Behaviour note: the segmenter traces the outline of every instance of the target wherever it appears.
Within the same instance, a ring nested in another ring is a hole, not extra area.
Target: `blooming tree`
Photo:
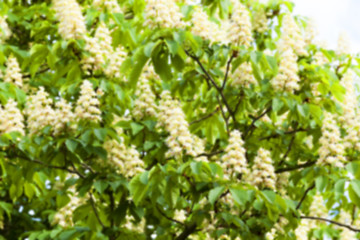
[[[0,1],[0,239],[109,239],[174,239],[178,240],[235,239],[360,239],[360,116],[354,80],[359,72],[360,58],[350,54],[346,38],[340,37],[337,51],[328,49],[316,41],[313,24],[306,19],[292,14],[293,4],[285,0],[272,0],[265,4],[254,0],[208,0],[196,1],[174,0],[26,0],[12,1]]]

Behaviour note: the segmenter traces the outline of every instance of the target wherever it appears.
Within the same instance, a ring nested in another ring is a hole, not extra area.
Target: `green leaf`
[[[99,192],[101,195],[104,192],[109,185],[108,182],[107,182],[103,180],[99,180],[95,182],[94,185],[94,186],[98,193]]]
[[[215,202],[223,192],[225,190],[225,186],[221,186],[217,187],[213,189],[209,192],[209,202],[213,205]]]
[[[274,98],[272,101],[272,110],[275,112],[279,111],[283,106],[285,104],[281,101],[282,100],[278,98]]]
[[[316,185],[316,187],[317,191],[322,192],[324,191],[326,187],[328,182],[328,178],[325,176],[321,176],[317,177],[315,181]]]
[[[144,129],[144,126],[134,122],[133,121],[130,125],[132,130],[132,132],[134,136],[142,130]]]
[[[238,189],[230,188],[230,190],[231,194],[234,199],[239,205],[244,206],[249,200],[249,198],[248,191],[242,189]]]
[[[98,129],[94,129],[94,133],[97,138],[101,141],[103,142],[103,140],[104,142],[107,135],[107,130],[103,128],[96,128]]]
[[[148,185],[144,185],[141,181],[140,179],[140,175],[137,175],[131,180],[129,186],[130,192],[132,196],[134,202],[137,207],[142,200],[143,200],[146,195],[148,187]]]
[[[75,152],[76,149],[78,145],[78,142],[74,140],[70,139],[68,139],[65,141],[65,145],[66,145],[68,150],[70,150],[70,152]]]

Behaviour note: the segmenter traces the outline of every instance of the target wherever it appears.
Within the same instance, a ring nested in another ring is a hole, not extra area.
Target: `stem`
[[[356,232],[360,232],[360,229],[355,228],[349,225],[348,225],[341,223],[328,219],[320,217],[306,216],[300,216],[301,219],[317,220],[320,221],[329,222],[329,223],[337,225],[341,227],[346,228],[352,231]]]
[[[275,173],[278,173],[287,172],[300,169],[312,166],[313,165],[317,162],[315,161],[309,161],[309,162],[302,164],[298,165],[285,168],[281,168],[276,170]]]
[[[92,193],[89,193],[90,197],[90,200],[93,210],[98,221],[103,228],[105,228],[105,227],[98,214],[95,204]]]
[[[307,189],[306,190],[300,201],[296,207],[297,210],[300,208],[307,195],[309,192],[310,191],[315,187],[315,184],[312,185]]]

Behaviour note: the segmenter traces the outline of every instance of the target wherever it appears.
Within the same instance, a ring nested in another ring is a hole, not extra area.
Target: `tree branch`
[[[168,216],[160,209],[158,205],[156,205],[156,207],[158,211],[162,216],[171,221],[181,225],[185,226],[185,224],[179,221]]]
[[[245,131],[244,136],[244,140],[248,135],[249,131],[254,127],[255,123],[269,112],[271,111],[272,107],[270,107],[272,106],[268,107],[266,111],[261,114],[261,115],[253,119],[252,123],[249,126]]]
[[[321,221],[326,222],[337,225],[341,227],[346,228],[352,231],[356,232],[360,232],[360,229],[355,228],[349,225],[341,223],[328,219],[320,217],[306,216],[300,216],[301,219],[305,219]]]
[[[313,184],[308,188],[307,188],[298,204],[296,207],[297,210],[300,209],[301,206],[306,197],[310,190],[311,191],[315,186],[315,184]]]
[[[263,137],[259,139],[260,141],[263,140],[268,140],[272,138],[277,138],[275,137],[281,136],[285,134],[294,134],[292,133],[307,131],[307,129],[300,128],[298,129],[297,129],[285,132],[283,134],[277,133],[267,136],[268,137]]]
[[[203,157],[201,156],[209,157],[209,158],[215,155],[216,155],[220,154],[224,152],[225,151],[221,150],[219,151],[218,151],[210,153],[202,153],[196,156],[197,157]]]
[[[189,226],[186,226],[183,232],[177,237],[176,238],[175,240],[186,240],[188,236],[197,231],[196,227],[197,228],[196,224],[193,224]]]
[[[275,173],[280,173],[287,172],[300,169],[312,166],[313,165],[317,162],[315,161],[309,161],[309,162],[302,164],[294,166],[287,167],[285,168],[281,168],[276,170]]]
[[[190,125],[200,122],[209,118],[216,114],[220,109],[220,107],[219,107],[217,108],[216,109],[216,110],[209,114],[199,119],[193,121],[189,123]]]
[[[230,67],[231,63],[235,56],[235,54],[233,53],[227,63],[226,71],[222,86],[221,85],[221,89],[222,91],[225,87],[228,77],[229,71],[230,71]]]
[[[105,227],[103,223],[100,218],[96,208],[92,193],[89,193],[90,197],[91,204],[96,217],[98,221],[103,228],[105,228]]]

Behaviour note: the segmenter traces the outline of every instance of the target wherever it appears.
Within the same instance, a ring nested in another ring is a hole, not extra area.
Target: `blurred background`
[[[346,33],[349,37],[351,44],[351,49],[353,53],[360,53],[360,15],[359,11],[360,7],[360,0],[292,0],[296,5],[294,9],[295,14],[303,15],[313,19],[317,27],[319,40],[324,40],[328,43],[328,47],[332,49],[336,49],[339,34]]]

